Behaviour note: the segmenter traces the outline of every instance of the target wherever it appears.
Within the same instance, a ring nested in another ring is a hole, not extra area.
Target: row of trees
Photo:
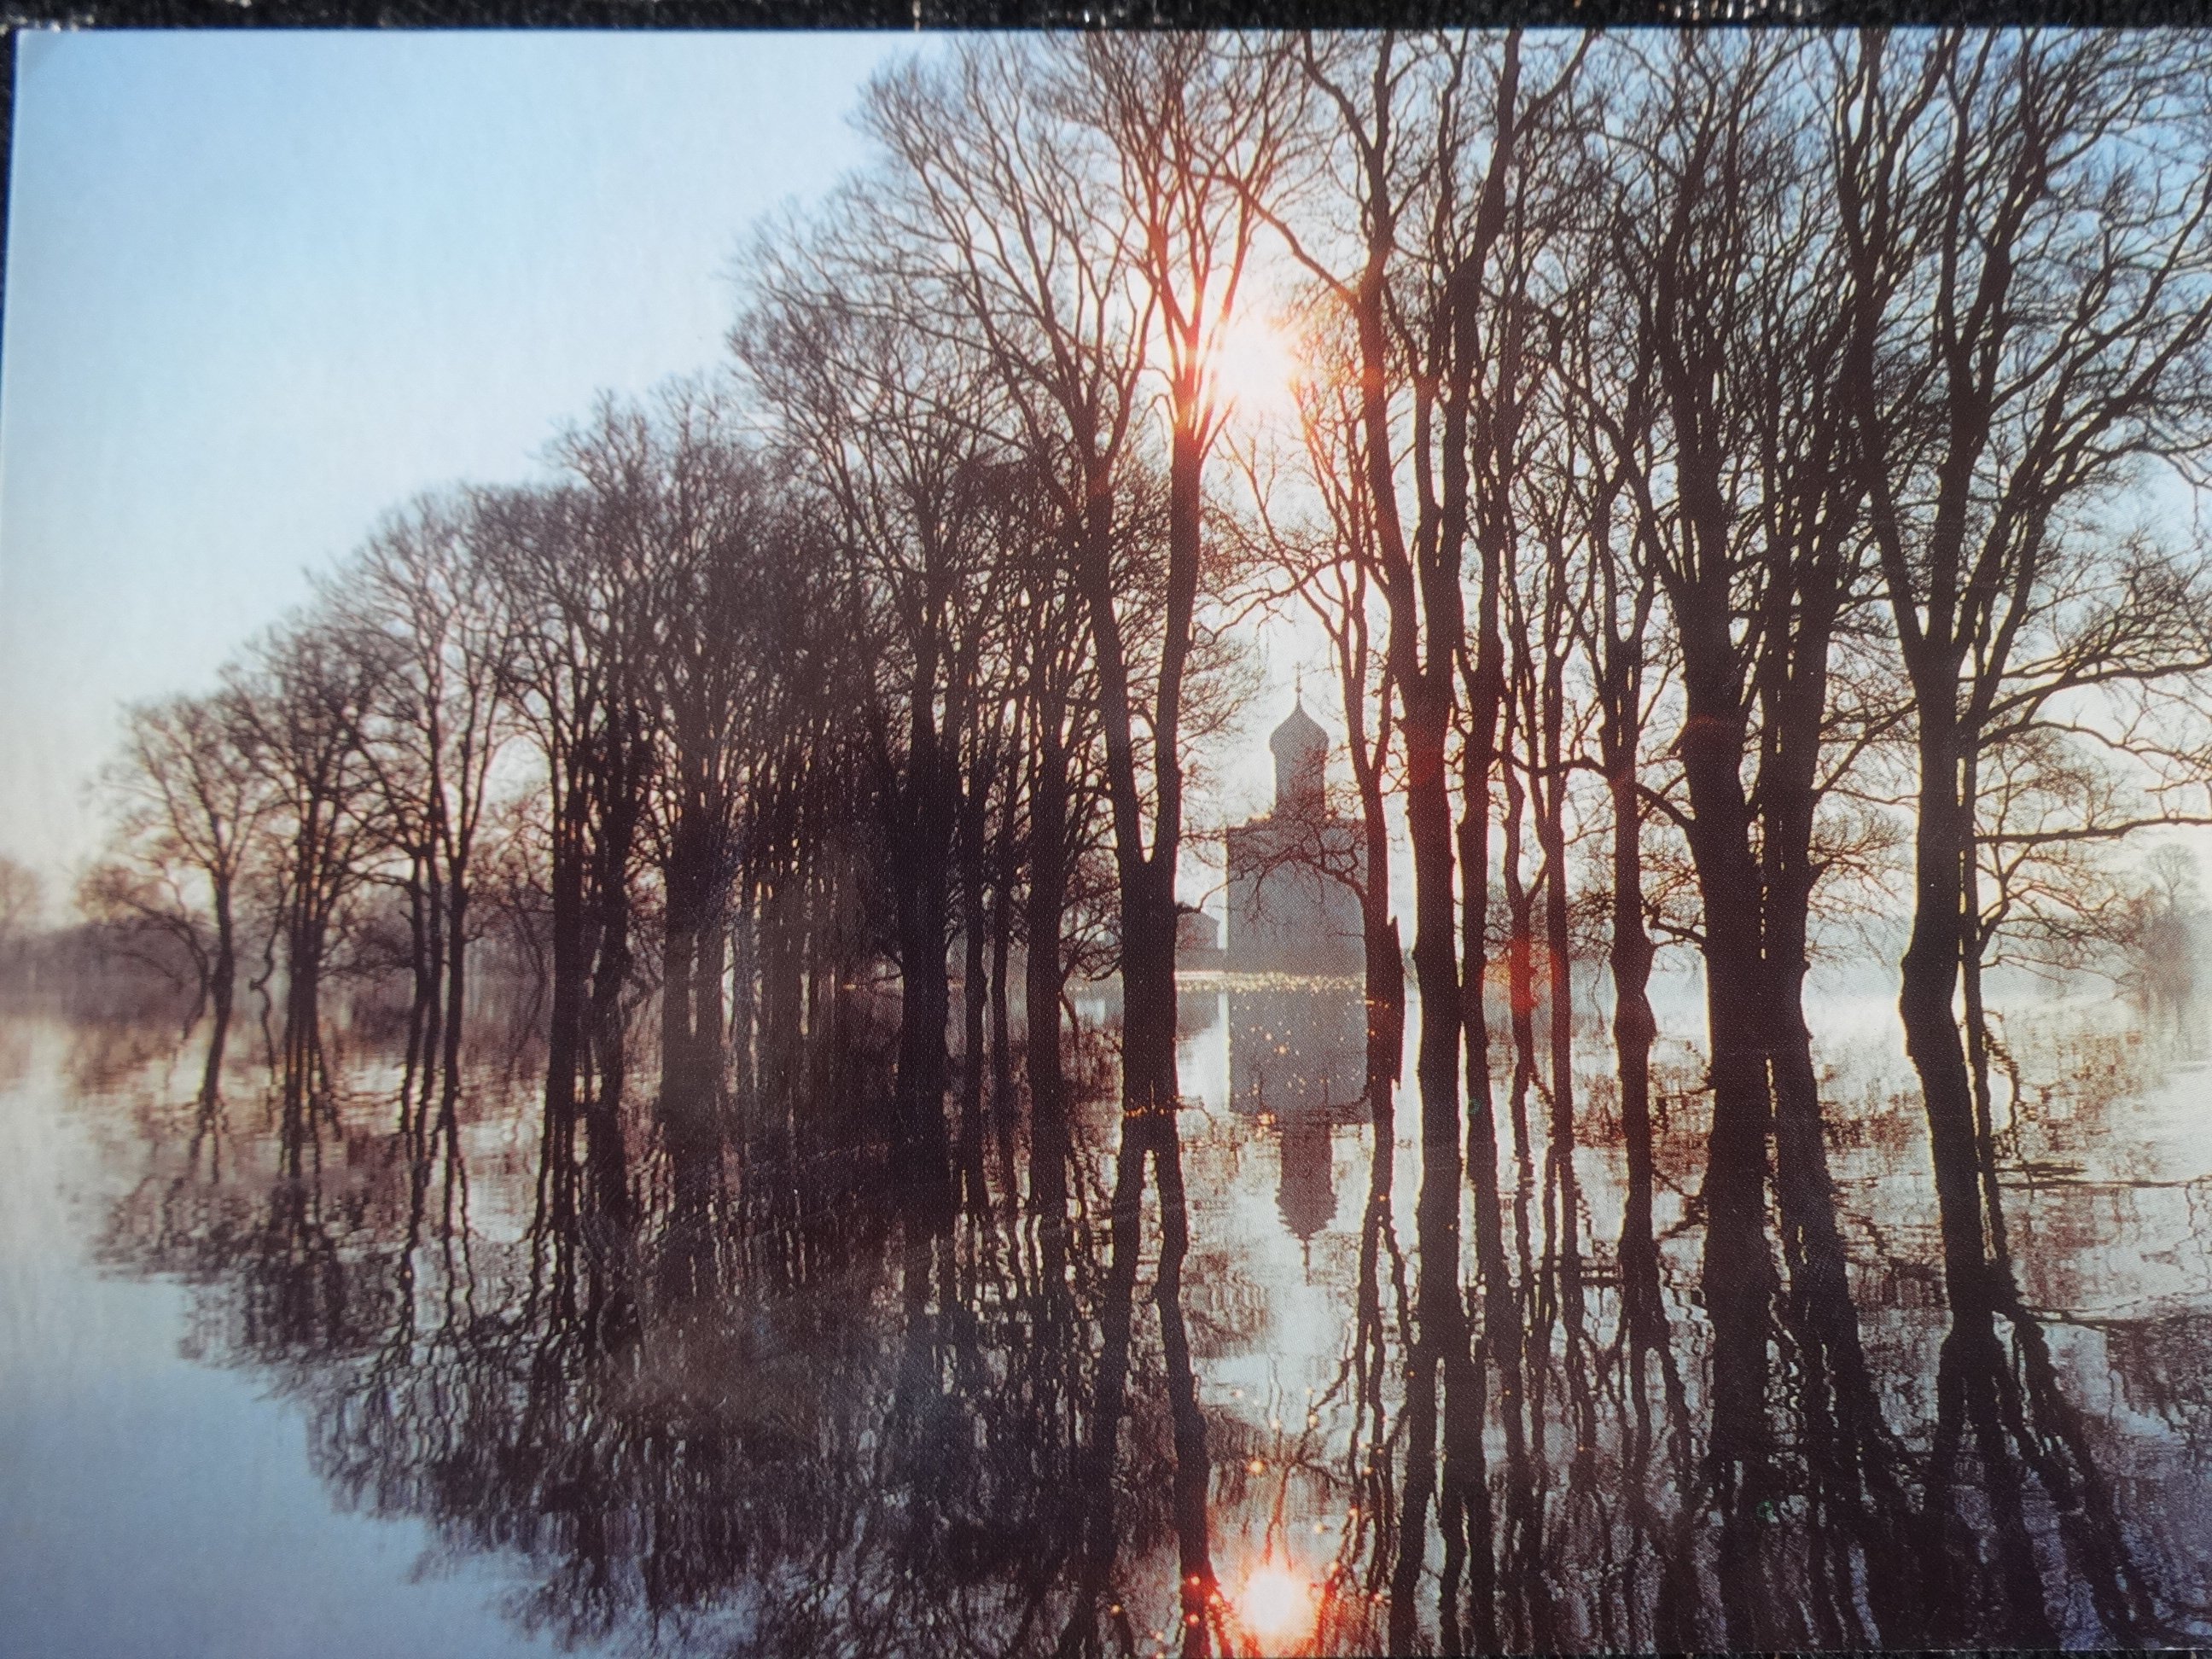
[[[1631,1205],[1651,1203],[1650,968],[1660,941],[1693,943],[1705,969],[1711,1124],[1703,1193],[1720,1395],[1755,1401],[1766,1387],[1770,1197],[1789,1256],[1840,1268],[1803,984],[1823,910],[1863,902],[1901,852],[1911,899],[1899,1006],[1927,1104],[1951,1294],[1977,1306],[1999,1295],[1983,970],[2014,941],[2075,939],[2088,852],[2145,825],[2203,821],[2212,576],[2185,507],[2212,440],[2212,63],[2196,36],[1947,32],[1922,34],[1152,36],[963,42],[872,82],[860,113],[877,159],[827,202],[757,235],[727,377],[601,409],[561,441],[545,481],[427,499],[398,515],[210,695],[137,711],[121,768],[122,844],[87,898],[170,929],[227,1012],[249,891],[299,1035],[343,936],[398,916],[426,1043],[455,1063],[470,943],[501,920],[550,985],[549,1144],[585,1161],[596,1204],[624,1204],[623,1030],[641,988],[659,990],[662,1136],[712,1152],[729,1094],[790,1087],[795,1034],[843,1018],[874,963],[897,971],[896,1078],[872,1129],[929,1205],[980,1176],[991,1100],[1012,1113],[1018,949],[1033,1143],[1062,1133],[1059,1006],[1075,965],[1119,970],[1126,1194],[1177,1192],[1175,953],[1195,748],[1235,703],[1241,606],[1298,606],[1330,639],[1367,854],[1361,881],[1376,1108],[1387,1111],[1404,1024],[1401,917],[1410,922],[1426,1206],[1444,1231],[1472,1176],[1481,1279],[1504,1285],[1498,1100],[1526,1158],[1530,1088],[1547,1106],[1547,1178],[1573,1213],[1572,957],[1589,900],[1603,909]],[[1296,343],[1295,408],[1267,421],[1237,406],[1258,313]],[[1448,1370],[1469,1334],[1449,1285],[1421,1310]],[[1514,1075],[1496,1089],[1484,987],[1505,988]],[[1060,1160],[1042,1158],[1034,1204],[1056,1213]],[[1413,886],[1401,906],[1388,851],[1403,832]],[[1133,1271],[1134,1216],[1120,1215],[1115,1266]],[[963,988],[956,1108],[951,950]]]

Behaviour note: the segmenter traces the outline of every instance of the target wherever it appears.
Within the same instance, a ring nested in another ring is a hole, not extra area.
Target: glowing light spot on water
[[[1311,1583],[1272,1559],[1256,1569],[1248,1578],[1236,1604],[1240,1620],[1253,1635],[1275,1645],[1304,1638],[1310,1633],[1315,1618],[1315,1592]]]

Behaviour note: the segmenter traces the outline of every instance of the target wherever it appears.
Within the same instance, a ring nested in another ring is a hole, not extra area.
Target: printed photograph
[[[2212,30],[1957,27],[983,32],[17,29],[0,343],[0,1653],[13,1658],[1271,1659],[1277,1656],[2196,1649],[2212,1631]]]

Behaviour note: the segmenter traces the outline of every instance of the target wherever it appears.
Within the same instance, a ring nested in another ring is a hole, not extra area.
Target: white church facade
[[[1302,698],[1269,738],[1276,782],[1272,811],[1226,833],[1227,915],[1224,964],[1233,971],[1339,976],[1358,974],[1364,963],[1359,890],[1364,877],[1364,840],[1358,823],[1330,812],[1326,795],[1329,736],[1304,709]]]

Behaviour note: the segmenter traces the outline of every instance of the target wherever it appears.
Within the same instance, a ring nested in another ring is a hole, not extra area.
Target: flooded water
[[[544,1135],[538,1051],[487,1023],[453,1086],[416,1076],[398,1038],[334,1029],[318,1082],[289,1089],[243,1028],[210,1087],[202,1027],[15,1015],[0,1036],[0,1647],[9,1655],[1273,1653],[1784,1646],[2179,1645],[2212,1634],[2212,1094],[2201,1012],[2150,1016],[2100,994],[2014,1003],[1997,1087],[2002,1219],[2014,1297],[1978,1315],[1948,1311],[1918,1099],[1883,995],[1816,997],[1840,1272],[1777,1232],[1764,1407],[1717,1414],[1700,1276],[1701,1064],[1687,1041],[1662,1042],[1656,1176],[1647,1215],[1625,1192],[1602,1022],[1577,1027],[1574,1147],[1549,1147],[1544,1073],[1496,1048],[1497,1182],[1425,1168],[1417,1102],[1366,1099],[1362,1007],[1349,985],[1191,976],[1183,983],[1179,1197],[1146,1182],[1141,1248],[1115,1256],[1108,1219],[1131,1195],[1103,1040],[1082,1045],[1060,1176],[1018,1099],[985,1102],[978,1186],[946,1226],[905,1220],[896,1170],[854,1150],[863,1085],[834,1066],[740,1106],[732,1146],[704,1163],[659,1146],[647,1082],[632,1085],[622,1182],[588,1183]],[[1067,1185],[1067,1225],[1037,1218],[1038,1182]]]

